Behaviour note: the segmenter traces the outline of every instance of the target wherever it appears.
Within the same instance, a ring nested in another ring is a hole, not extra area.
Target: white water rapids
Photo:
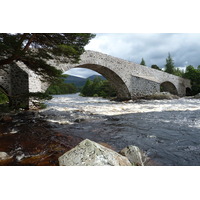
[[[101,98],[95,98],[81,97],[76,94],[72,95],[57,95],[51,100],[46,102],[47,108],[40,112],[41,115],[45,115],[48,121],[49,121],[60,131],[69,133],[73,135],[78,136],[100,142],[105,142],[113,146],[118,150],[120,150],[128,145],[134,145],[138,146],[157,162],[162,165],[200,165],[200,99],[195,99],[183,98],[171,100],[148,100],[120,102],[111,101]]]

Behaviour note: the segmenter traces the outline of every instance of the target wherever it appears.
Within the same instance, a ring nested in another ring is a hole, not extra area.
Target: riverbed
[[[156,163],[156,165],[173,166],[191,166],[200,165],[200,99],[183,98],[170,100],[144,100],[120,102],[116,102],[97,97],[81,97],[77,94],[71,95],[55,95],[52,100],[46,101],[47,108],[39,112],[42,118],[44,118],[50,123],[54,130],[65,134],[69,134],[76,137],[87,138],[100,143],[105,143],[112,147],[114,150],[119,151],[129,145],[135,145],[145,152],[148,157]]]

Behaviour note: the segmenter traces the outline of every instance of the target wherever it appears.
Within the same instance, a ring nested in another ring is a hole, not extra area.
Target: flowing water
[[[145,152],[158,165],[176,165],[181,166],[190,165],[200,165],[200,100],[194,99],[183,98],[171,100],[147,100],[120,102],[115,102],[100,98],[93,98],[81,97],[77,94],[72,95],[57,95],[51,100],[46,102],[48,106],[45,110],[41,111],[40,114],[46,117],[49,122],[51,122],[54,128],[64,133],[69,133],[74,136],[78,136],[84,139],[87,138],[97,142],[109,143],[117,152],[129,145],[136,145]]]

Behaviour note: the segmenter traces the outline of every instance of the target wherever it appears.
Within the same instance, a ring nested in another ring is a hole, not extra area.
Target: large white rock
[[[86,139],[80,143],[74,148],[64,154],[58,159],[59,161],[59,165],[62,166],[131,166],[131,164],[127,158],[121,155],[116,152],[90,140]]]
[[[150,159],[136,146],[131,145],[121,150],[120,153],[121,155],[126,156],[131,163],[133,165],[140,166],[144,166],[146,161]]]

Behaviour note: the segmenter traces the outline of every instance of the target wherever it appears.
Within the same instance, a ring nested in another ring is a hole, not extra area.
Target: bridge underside
[[[123,80],[115,73],[111,70],[103,66],[92,64],[87,64],[83,65],[80,65],[75,68],[85,68],[90,69],[97,72],[102,75],[110,82],[112,86],[115,90],[119,99],[124,100],[131,99],[131,95],[130,92],[127,87]]]

